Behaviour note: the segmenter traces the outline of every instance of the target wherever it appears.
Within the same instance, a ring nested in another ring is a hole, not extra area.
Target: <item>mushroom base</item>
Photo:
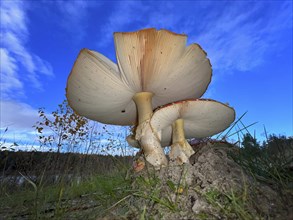
[[[191,155],[195,153],[189,143],[186,141],[184,131],[184,120],[180,118],[173,123],[172,128],[173,128],[172,135],[172,142],[170,154],[170,159],[177,162],[177,164],[181,165],[181,164],[185,163],[189,163],[189,159]]]
[[[140,145],[141,145],[147,161],[151,164],[157,169],[160,169],[160,167],[168,165],[168,161],[161,146],[159,138],[156,136],[152,130],[152,129],[148,119],[146,121],[142,123],[137,127],[135,139],[139,141]]]
[[[185,140],[184,141],[173,143],[171,146],[171,150],[169,155],[171,160],[176,161],[178,165],[181,165],[185,163],[189,163],[189,160],[190,156],[194,154],[194,152],[192,148],[189,143]]]

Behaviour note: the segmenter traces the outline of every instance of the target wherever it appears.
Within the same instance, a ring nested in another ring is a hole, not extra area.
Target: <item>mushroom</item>
[[[214,135],[228,128],[235,118],[235,113],[234,109],[222,103],[209,99],[194,99],[190,100],[186,100],[177,102],[163,106],[155,110],[150,122],[152,128],[159,138],[159,139],[172,140],[170,155],[170,159],[177,161],[178,164],[187,163],[189,162],[189,158],[194,152],[192,148],[189,144],[186,139],[193,138],[202,138]],[[165,134],[161,137],[161,133]]]
[[[115,46],[116,50],[117,65],[100,53],[86,49],[81,50],[68,78],[66,93],[69,105],[79,114],[93,120],[108,124],[119,125],[136,125],[136,130],[134,135],[140,146],[143,150],[147,161],[156,167],[167,165],[167,160],[162,148],[159,140],[152,130],[149,123],[154,109],[159,106],[172,102],[184,99],[195,98],[199,98],[206,90],[211,78],[211,65],[204,52],[198,44],[192,44],[186,47],[186,35],[176,34],[166,30],[146,29],[135,32],[122,33],[120,32],[114,33]]]
[[[170,145],[172,140],[171,140],[169,136],[169,131],[167,129],[162,131],[162,138],[158,138],[160,139],[161,147],[171,146]],[[131,134],[126,137],[126,139],[127,143],[131,146],[135,148],[136,148],[140,149],[140,145],[138,141],[138,140],[135,139],[135,135],[133,134]]]

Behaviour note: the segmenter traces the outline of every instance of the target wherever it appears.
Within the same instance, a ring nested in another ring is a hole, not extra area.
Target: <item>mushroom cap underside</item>
[[[193,99],[189,100],[180,101],[160,107],[154,113],[151,119],[150,124],[154,131],[161,135],[161,140],[163,144],[171,143],[172,135],[172,124],[178,119],[184,119],[184,131],[186,139],[195,138],[202,138],[211,136],[216,134],[228,128],[235,119],[235,113],[234,109],[222,103],[209,99]]]
[[[66,91],[66,95],[70,106],[79,114],[93,120],[108,124],[123,125],[132,125],[136,123],[137,119],[136,105],[132,99],[135,93],[144,92],[150,92],[154,94],[152,101],[153,109],[164,104],[184,99],[195,98],[199,98],[206,90],[211,78],[212,71],[210,62],[205,53],[198,44],[193,44],[186,48],[186,36],[173,33],[165,30],[146,29],[140,31],[128,33],[114,33],[117,61],[117,65],[101,54],[97,52],[86,49],[81,50],[68,78]]]

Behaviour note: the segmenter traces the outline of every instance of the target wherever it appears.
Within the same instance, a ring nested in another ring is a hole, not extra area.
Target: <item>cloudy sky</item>
[[[47,112],[52,112],[65,98],[65,91],[66,81],[77,55],[82,48],[87,48],[98,51],[116,62],[113,38],[113,32],[135,31],[143,28],[154,27],[158,29],[166,29],[179,33],[184,33],[188,35],[188,44],[199,43],[207,53],[213,67],[213,79],[204,97],[226,102],[235,108],[238,117],[248,110],[243,120],[246,126],[254,122],[259,122],[250,128],[251,133],[255,131],[258,137],[263,137],[263,126],[271,133],[292,136],[292,1],[256,1],[250,2],[238,1],[108,1],[13,1],[3,0],[1,4],[1,46],[0,50],[1,60],[1,138],[23,144],[29,143],[35,135],[32,126],[37,119],[37,109],[43,106]],[[8,131],[3,135],[4,131],[8,126]]]

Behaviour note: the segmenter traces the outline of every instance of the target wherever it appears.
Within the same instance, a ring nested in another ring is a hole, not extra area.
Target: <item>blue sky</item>
[[[238,117],[248,110],[243,122],[247,125],[259,122],[248,130],[256,133],[259,138],[263,138],[263,128],[264,124],[269,133],[281,134],[289,136],[293,135],[292,126],[293,122],[292,113],[292,1],[154,1],[11,1],[3,0],[1,6],[1,127],[2,135],[5,128],[9,128],[5,135],[6,140],[19,141],[23,144],[28,143],[36,137],[32,126],[37,119],[37,108],[44,107],[47,112],[52,112],[65,98],[65,91],[66,81],[77,55],[82,48],[87,48],[98,51],[116,62],[113,38],[113,32],[122,32],[133,31],[149,27],[154,27],[158,29],[166,29],[179,33],[184,33],[188,35],[188,44],[199,43],[207,53],[213,67],[213,75],[212,82],[203,97],[213,99],[226,103],[235,108]]]

